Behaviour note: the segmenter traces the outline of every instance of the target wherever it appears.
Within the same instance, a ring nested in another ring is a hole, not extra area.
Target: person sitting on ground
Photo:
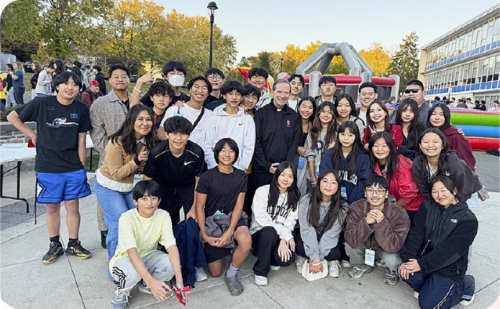
[[[238,270],[249,254],[252,242],[247,223],[247,217],[243,210],[243,204],[248,181],[248,177],[245,172],[232,166],[237,160],[239,152],[236,142],[229,138],[223,138],[217,142],[214,148],[214,156],[219,165],[204,173],[200,178],[196,191],[196,216],[202,238],[205,243],[204,249],[209,271],[213,278],[219,277],[223,271],[223,258],[231,254],[231,250],[237,241],[237,246],[232,255],[232,260],[224,278],[231,295],[236,296],[241,294],[244,289],[237,276]],[[220,225],[216,224],[215,216],[227,218],[225,224]]]
[[[420,308],[450,308],[458,304],[469,305],[474,299],[475,282],[473,276],[466,274],[468,266],[468,257],[470,248],[478,232],[478,222],[475,216],[468,208],[467,204],[458,200],[456,195],[457,189],[454,182],[448,177],[440,175],[431,180],[432,198],[425,201],[420,207],[415,217],[415,223],[411,229],[405,244],[400,252],[403,263],[399,266],[399,274],[404,282],[410,285],[418,299]]]
[[[308,260],[310,273],[318,273],[323,272],[323,260],[329,261],[329,275],[333,277],[338,277],[341,270],[341,266],[339,260],[341,256],[341,252],[339,240],[340,233],[344,224],[347,212],[348,206],[347,202],[341,198],[340,191],[340,178],[334,170],[327,169],[321,172],[318,177],[318,185],[300,199],[298,212],[299,218],[300,232],[294,233],[296,248],[297,259],[296,261],[297,271],[301,273],[307,258]]]
[[[401,262],[399,251],[403,246],[410,227],[410,221],[404,209],[392,203],[388,199],[389,182],[383,176],[373,175],[364,182],[366,198],[355,202],[349,206],[349,212],[347,216],[345,230],[346,250],[353,268],[348,272],[349,277],[356,279],[373,270],[375,259],[380,259],[381,265],[387,270],[383,281],[390,286],[398,282],[397,269]]]
[[[298,210],[297,208],[300,195],[297,185],[297,178],[296,169],[292,162],[286,161],[280,163],[270,185],[265,185],[257,189],[253,199],[252,210],[253,212],[250,232],[252,236],[252,247],[258,253],[258,258],[253,268],[255,275],[255,283],[258,285],[267,285],[268,281],[267,277],[270,270],[279,270],[281,266],[288,266],[295,262],[296,257],[295,250],[295,244],[293,233],[298,217]]]
[[[109,263],[109,269],[116,285],[116,290],[111,302],[111,309],[126,309],[130,292],[135,285],[139,283],[139,291],[153,295],[159,301],[172,297],[175,293],[167,283],[175,276],[176,287],[181,290],[184,288],[179,253],[173,233],[170,217],[167,212],[158,208],[162,190],[159,184],[154,181],[139,181],[132,190],[133,202],[137,207],[126,212],[119,219],[118,245],[115,253]],[[158,243],[167,248],[168,254],[157,250]],[[181,291],[181,296],[187,301],[186,293]]]

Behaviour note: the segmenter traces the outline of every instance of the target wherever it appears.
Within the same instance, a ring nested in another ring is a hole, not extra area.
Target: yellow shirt
[[[131,209],[121,215],[119,220],[118,243],[115,253],[109,264],[111,269],[117,259],[128,256],[127,250],[131,248],[136,248],[141,258],[143,258],[157,249],[158,241],[166,248],[176,244],[173,233],[171,220],[169,214],[165,210],[157,209],[151,218],[141,217],[137,209]]]

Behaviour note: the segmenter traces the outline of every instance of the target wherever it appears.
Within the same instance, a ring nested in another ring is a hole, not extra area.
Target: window
[[[471,50],[474,50],[476,48],[476,44],[478,33],[478,28],[475,28],[473,31],[472,37]]]
[[[489,23],[488,31],[487,33],[486,44],[488,44],[492,42],[492,40],[494,33],[494,20],[491,20]]]
[[[495,58],[493,55],[489,60],[489,64],[487,80],[488,82],[493,80],[494,69],[495,65]]]
[[[452,85],[456,86],[458,85],[460,69],[460,66],[456,66],[458,67],[455,67],[453,73],[454,71],[454,76]]]
[[[473,64],[472,73],[471,71],[470,82],[468,82],[473,84],[476,83],[476,79],[477,75],[478,67],[479,64],[478,61],[475,61]]]
[[[500,56],[496,56],[495,66],[493,76],[493,80],[495,81],[499,80],[500,68]]]
[[[500,30],[500,18],[496,18],[494,22],[493,31],[492,41],[494,42],[499,40]]]
[[[489,59],[485,59],[483,63],[481,72],[479,77],[479,81],[482,82],[486,82],[488,70],[489,64]]]
[[[472,44],[472,38],[473,32],[471,29],[467,35],[467,39],[466,43],[465,52],[466,52],[470,51],[472,47],[471,48]]]

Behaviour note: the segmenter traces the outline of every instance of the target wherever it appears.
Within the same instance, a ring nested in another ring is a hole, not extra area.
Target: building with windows
[[[426,99],[432,100],[436,96],[459,99],[469,97],[473,100],[485,100],[488,109],[493,101],[499,99],[500,86],[499,82],[500,62],[500,4],[498,4],[422,47],[419,72],[419,79],[424,83]]]

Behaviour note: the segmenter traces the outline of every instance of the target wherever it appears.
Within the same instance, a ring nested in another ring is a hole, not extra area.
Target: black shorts
[[[204,243],[204,251],[207,263],[211,263],[224,258],[226,256],[231,254],[231,252],[232,248],[221,248],[212,246],[207,243]],[[246,226],[245,221],[241,218],[240,218],[235,229],[235,231],[241,226]],[[237,244],[236,239],[235,242]]]

